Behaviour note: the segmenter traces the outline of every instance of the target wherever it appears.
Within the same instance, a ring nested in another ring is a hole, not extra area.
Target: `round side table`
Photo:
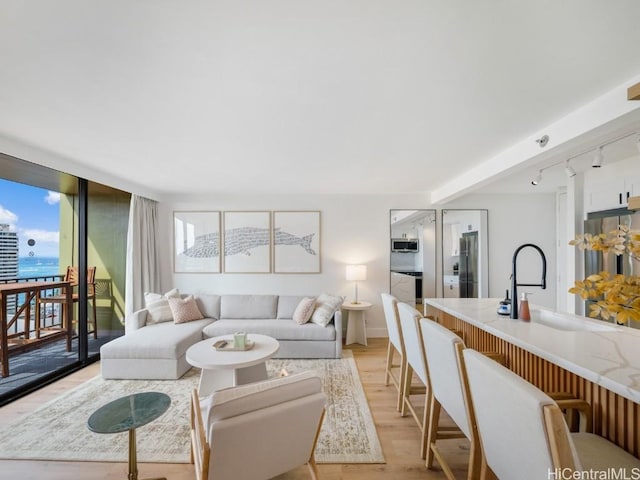
[[[347,302],[343,303],[341,308],[349,312],[345,342],[346,345],[357,343],[367,346],[366,320],[365,316],[365,312],[371,308],[372,304],[364,301],[357,302],[359,303]]]
[[[166,412],[171,403],[170,397],[164,393],[158,392],[142,392],[119,398],[99,408],[88,419],[88,428],[95,433],[107,434],[128,431],[129,437],[128,480],[138,480],[135,429],[156,419]],[[162,477],[146,480],[167,480]]]

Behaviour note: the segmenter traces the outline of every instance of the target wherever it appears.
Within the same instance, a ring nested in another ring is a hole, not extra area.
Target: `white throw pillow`
[[[328,295],[323,293],[317,299],[315,308],[310,321],[321,326],[326,327],[330,322],[335,312],[339,309],[343,302],[344,298],[339,296]]]
[[[313,297],[305,297],[300,301],[293,314],[292,318],[296,323],[301,325],[307,323],[310,319],[315,307],[316,299]]]
[[[164,322],[173,321],[173,315],[167,299],[170,298],[180,298],[180,294],[178,289],[173,289],[163,295],[155,293],[151,293],[145,292],[145,307],[147,310],[147,314],[146,325],[156,324]]]
[[[168,301],[173,317],[174,323],[177,324],[198,320],[204,318],[198,307],[194,297],[190,295],[183,299],[181,298],[169,297]]]

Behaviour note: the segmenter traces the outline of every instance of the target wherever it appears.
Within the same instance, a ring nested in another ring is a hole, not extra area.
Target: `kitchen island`
[[[462,331],[466,346],[483,351],[494,351],[504,354],[510,369],[546,392],[568,392],[589,402],[592,408],[594,432],[610,440],[640,459],[640,331],[626,327],[572,315],[556,314],[550,310],[531,305],[532,321],[515,320],[496,314],[500,299],[434,298],[424,300],[425,314],[431,316],[444,325]]]

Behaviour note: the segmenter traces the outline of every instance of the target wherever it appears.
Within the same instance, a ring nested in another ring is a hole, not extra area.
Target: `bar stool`
[[[553,399],[514,373],[472,349],[465,349],[462,353],[473,407],[486,464],[482,466],[484,475],[489,467],[498,478],[517,478],[521,480],[535,480],[548,477],[551,472],[559,472],[568,469],[563,475],[572,475],[574,471],[590,471],[603,472],[609,469],[628,472],[640,471],[640,460],[603,438],[589,433],[570,433],[564,421],[561,410]]]
[[[456,479],[437,446],[437,440],[451,438],[451,436],[443,436],[438,431],[441,409],[445,410],[463,434],[455,438],[466,437],[470,442],[469,464],[467,477],[469,480],[479,478],[482,455],[473,412],[466,400],[468,387],[465,382],[466,377],[461,373],[460,352],[465,348],[462,339],[450,330],[430,319],[424,318],[419,321],[427,363],[427,372],[432,393],[429,409],[430,417],[428,421],[426,465],[429,469],[433,468],[433,460],[437,460],[448,480]]]
[[[385,386],[387,386],[392,382],[397,391],[397,410],[400,411],[402,407],[403,392],[404,386],[404,377],[407,364],[398,311],[398,300],[393,296],[382,292],[381,295],[389,339],[385,367]],[[393,362],[395,354],[399,356],[399,364],[394,364]],[[395,377],[393,370],[399,368],[399,371]]]

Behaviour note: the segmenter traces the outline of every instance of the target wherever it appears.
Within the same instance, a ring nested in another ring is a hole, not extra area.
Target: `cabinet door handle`
[[[626,192],[626,197],[627,203],[630,197],[630,192]]]
[[[622,193],[619,193],[619,204],[622,204]]]

